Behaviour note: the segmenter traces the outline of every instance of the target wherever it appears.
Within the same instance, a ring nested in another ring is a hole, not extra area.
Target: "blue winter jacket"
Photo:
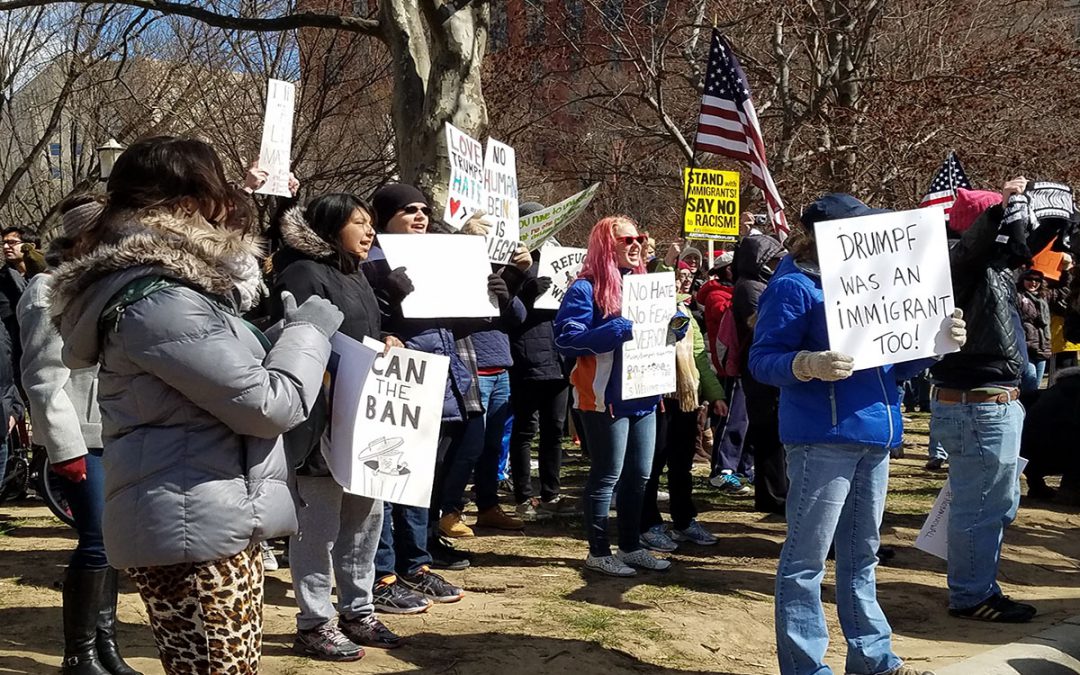
[[[864,444],[891,448],[901,444],[903,432],[899,383],[909,379],[936,361],[928,359],[856,371],[847,379],[831,383],[815,380],[801,382],[792,372],[793,359],[801,351],[828,351],[829,345],[820,274],[799,268],[790,255],[784,258],[760,299],[749,360],[750,371],[757,380],[780,388],[780,438],[784,444]]]
[[[595,304],[593,286],[590,280],[580,278],[569,287],[554,320],[555,347],[563,356],[576,358],[570,378],[574,397],[574,407],[585,411],[606,412],[616,417],[645,415],[656,409],[660,396],[623,400],[621,395],[622,387],[622,344],[628,340],[613,324],[616,317],[603,317],[602,311]],[[674,332],[680,340],[687,330],[683,328]],[[684,315],[673,306],[672,315]]]

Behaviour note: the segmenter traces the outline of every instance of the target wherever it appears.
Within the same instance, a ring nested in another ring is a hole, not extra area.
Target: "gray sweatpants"
[[[334,580],[337,587],[339,612],[348,619],[373,613],[372,590],[375,579],[374,560],[382,528],[383,508],[380,501],[345,493],[332,477],[297,476],[295,488],[300,498],[297,502],[298,533],[290,538],[289,560],[295,595],[300,611],[296,617],[299,630],[313,629],[337,616],[331,597]]]

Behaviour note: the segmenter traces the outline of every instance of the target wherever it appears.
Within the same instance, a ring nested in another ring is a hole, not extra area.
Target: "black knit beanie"
[[[372,202],[376,217],[376,231],[384,231],[388,223],[399,210],[410,204],[417,203],[428,205],[427,199],[420,190],[411,185],[399,183],[390,183],[379,188],[372,194]]]

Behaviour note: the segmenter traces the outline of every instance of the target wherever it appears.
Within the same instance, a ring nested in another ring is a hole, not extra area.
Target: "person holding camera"
[[[956,306],[964,311],[970,338],[961,351],[947,355],[932,368],[932,428],[949,455],[949,480],[953,495],[949,518],[948,563],[949,614],[955,617],[997,622],[1019,623],[1031,620],[1037,612],[1033,606],[1011,600],[1003,594],[996,581],[1004,529],[1015,518],[1020,496],[1018,458],[1025,411],[1019,400],[1021,380],[1027,367],[1027,346],[1017,305],[1015,272],[1030,261],[1032,251],[1040,251],[1056,234],[1053,218],[1038,219],[1038,196],[1023,176],[1006,182],[1001,193],[960,189],[951,210],[949,227],[961,234],[949,250]]]

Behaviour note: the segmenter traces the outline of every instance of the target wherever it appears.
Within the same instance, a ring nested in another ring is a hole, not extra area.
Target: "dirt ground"
[[[582,574],[585,547],[580,519],[528,527],[524,535],[508,536],[485,532],[459,545],[476,553],[473,568],[445,575],[468,590],[464,600],[414,617],[383,617],[390,627],[409,638],[409,645],[391,652],[371,650],[361,662],[339,665],[314,662],[290,654],[295,614],[288,569],[268,574],[264,673],[275,675],[412,672],[496,674],[522,667],[530,673],[682,672],[763,675],[776,672],[773,630],[773,576],[786,525],[778,519],[748,512],[749,501],[721,496],[709,488],[699,466],[699,518],[722,539],[716,548],[686,547],[673,556],[673,570],[624,580]],[[1075,536],[1080,510],[1024,501],[1017,521],[1008,532],[1000,577],[1006,593],[1036,604],[1041,614],[1031,624],[1015,626],[959,621],[946,616],[945,564],[913,548],[914,538],[945,476],[924,471],[926,416],[913,414],[906,459],[894,462],[882,540],[898,550],[892,564],[878,568],[879,595],[894,629],[896,653],[916,664],[932,669],[1037,632],[1080,611],[1080,539]],[[60,578],[75,536],[36,502],[0,505],[0,674],[56,672],[62,651]],[[161,673],[142,603],[129,584],[120,600],[121,642],[129,661],[145,673]],[[825,599],[833,638],[829,662],[837,673],[843,673],[843,641],[835,615],[831,573],[826,579]],[[578,461],[566,466],[569,493],[579,492],[585,466]]]

